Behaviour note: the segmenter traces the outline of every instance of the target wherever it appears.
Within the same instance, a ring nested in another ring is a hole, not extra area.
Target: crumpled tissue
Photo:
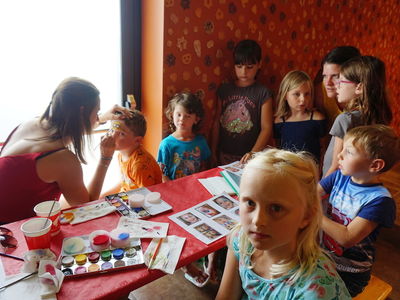
[[[64,274],[56,267],[57,265],[55,261],[49,260],[41,260],[39,266],[38,274],[39,280],[42,290],[41,292],[42,298],[58,293],[61,287],[62,283],[64,279]]]
[[[31,250],[26,252],[23,257],[25,262],[22,268],[21,272],[30,273],[32,273],[38,271],[39,263],[42,260],[49,260],[56,261],[57,258],[55,254],[49,249],[34,249],[36,250]]]

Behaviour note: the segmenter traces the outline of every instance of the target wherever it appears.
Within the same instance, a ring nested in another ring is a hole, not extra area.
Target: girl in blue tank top
[[[288,73],[281,82],[277,98],[278,107],[275,115],[274,126],[274,135],[277,147],[283,149],[291,151],[306,151],[311,153],[317,162],[319,162],[321,153],[321,139],[325,134],[325,118],[323,114],[315,110],[312,110],[313,104],[313,85],[309,76],[304,72],[296,70]]]

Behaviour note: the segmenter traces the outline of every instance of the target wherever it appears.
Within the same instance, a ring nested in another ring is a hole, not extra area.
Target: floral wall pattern
[[[281,0],[266,1],[256,0],[164,0],[165,10],[164,45],[164,105],[174,93],[185,90],[197,93],[202,99],[207,115],[203,130],[207,136],[211,127],[216,99],[215,93],[218,86],[224,81],[233,78],[232,49],[237,42],[243,39],[254,39],[261,45],[263,52],[263,66],[258,80],[265,84],[276,93],[282,78],[289,70],[300,69],[306,72],[313,78],[319,70],[321,58],[333,47],[341,45],[352,45],[358,47],[363,54],[378,56],[386,63],[388,86],[392,101],[391,106],[395,117],[393,125],[400,133],[400,100],[396,97],[400,91],[400,73],[396,68],[400,61],[400,41],[396,36],[400,30],[400,0],[377,1],[335,0],[301,0],[297,1]]]

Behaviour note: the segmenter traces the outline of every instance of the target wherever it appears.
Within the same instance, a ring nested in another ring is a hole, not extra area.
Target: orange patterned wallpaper
[[[297,1],[281,0],[268,1],[254,0],[165,0],[164,55],[164,105],[175,92],[188,90],[199,94],[203,100],[207,115],[203,132],[209,133],[215,105],[215,91],[222,81],[233,78],[232,50],[236,42],[247,38],[257,40],[263,50],[263,66],[259,79],[276,93],[283,76],[292,69],[302,69],[314,77],[319,69],[321,59],[333,47],[346,44],[358,47],[363,54],[379,56],[387,65],[388,88],[392,97],[392,108],[395,116],[394,125],[400,132],[400,100],[396,98],[400,91],[400,73],[396,67],[400,62],[400,39],[396,37],[400,30],[400,0],[375,1],[336,0],[301,0]]]

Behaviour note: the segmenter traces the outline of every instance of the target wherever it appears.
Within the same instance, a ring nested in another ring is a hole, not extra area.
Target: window
[[[120,2],[111,0],[39,0],[35,1],[27,0],[0,1],[0,39],[1,43],[0,52],[0,142],[4,141],[12,129],[20,123],[31,118],[42,114],[50,101],[52,93],[61,80],[70,76],[81,77],[90,81],[96,85],[100,91],[102,111],[115,103],[121,103],[121,87],[122,83],[121,68],[121,23]]]

